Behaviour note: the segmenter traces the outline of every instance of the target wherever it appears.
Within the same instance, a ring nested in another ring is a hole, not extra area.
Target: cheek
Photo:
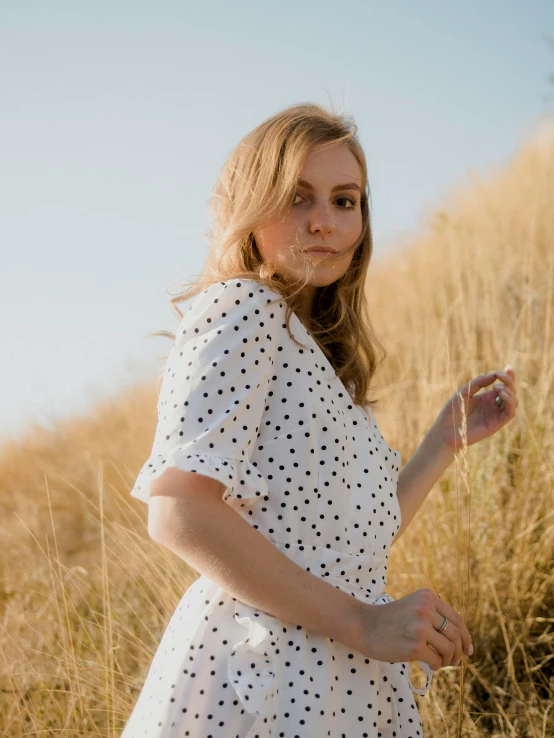
[[[360,237],[363,223],[361,213],[360,213],[358,217],[352,219],[345,224],[345,233],[349,241],[352,242],[356,240]]]
[[[268,225],[258,231],[258,237],[255,239],[264,256],[271,256],[275,254],[284,247],[286,248],[294,239],[297,229],[296,225],[292,222],[290,218]]]

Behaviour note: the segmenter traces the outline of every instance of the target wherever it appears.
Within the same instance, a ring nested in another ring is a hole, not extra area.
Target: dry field
[[[473,175],[431,212],[419,233],[388,257],[371,265],[367,288],[374,325],[388,355],[376,378],[382,403],[374,411],[388,444],[401,451],[405,464],[453,391],[472,377],[511,364],[516,371],[519,401],[517,417],[492,438],[472,446],[447,470],[390,556],[388,592],[396,598],[428,585],[465,616],[476,650],[460,667],[437,671],[429,694],[417,698],[427,738],[458,736],[554,736],[554,197],[554,128],[544,127],[504,166],[483,179]],[[145,505],[127,495],[150,449],[156,420],[156,387],[139,385],[97,405],[91,416],[65,419],[51,433],[37,426],[0,448],[0,521],[3,545],[0,557],[0,729],[6,736],[118,736],[135,700],[156,647],[176,605],[196,575],[185,563],[147,538]],[[160,354],[168,354],[170,341],[162,342]],[[414,663],[414,679],[423,677]]]

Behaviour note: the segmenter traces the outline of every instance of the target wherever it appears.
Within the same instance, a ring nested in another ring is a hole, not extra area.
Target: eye
[[[350,196],[342,196],[337,199],[337,203],[339,201],[346,201],[350,203],[350,207],[346,206],[343,206],[343,209],[354,209],[356,206],[357,202],[355,198]]]
[[[341,196],[337,198],[336,202],[345,202],[349,204],[345,205],[340,205],[341,209],[356,209],[357,201],[355,197],[349,196]],[[292,204],[295,205],[301,204],[295,200],[298,198],[303,199],[299,193],[296,193]]]

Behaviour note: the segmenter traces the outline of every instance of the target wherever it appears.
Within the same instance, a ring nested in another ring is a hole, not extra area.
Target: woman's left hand
[[[459,394],[461,394],[465,408],[467,427],[467,442],[468,446],[492,435],[514,418],[518,404],[517,393],[515,386],[515,372],[508,364],[504,370],[478,376],[460,388],[444,406],[434,424],[434,429],[448,448],[455,451],[462,447],[462,414]],[[490,390],[479,394],[475,394],[481,389],[491,384],[497,377],[504,385],[498,383]],[[499,407],[495,400],[498,395],[503,402]]]

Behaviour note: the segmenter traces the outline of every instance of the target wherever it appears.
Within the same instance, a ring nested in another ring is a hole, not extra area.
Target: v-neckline
[[[292,311],[292,313],[306,335],[314,345],[321,358],[326,364],[328,368],[333,373],[334,377],[340,384],[346,394],[350,399],[354,408],[365,416],[371,425],[373,421],[363,407],[356,405],[347,389],[340,378],[337,374],[329,360],[324,353],[318,343],[299,318],[295,311]]]

